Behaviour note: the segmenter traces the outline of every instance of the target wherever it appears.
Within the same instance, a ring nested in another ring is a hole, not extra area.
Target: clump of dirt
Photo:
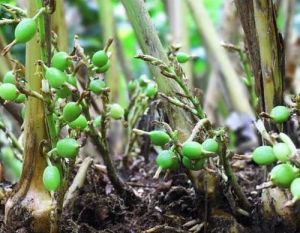
[[[79,195],[64,209],[61,222],[61,232],[71,233],[80,232],[142,232],[154,227],[158,227],[154,232],[184,232],[183,225],[190,220],[197,216],[197,207],[195,195],[191,185],[187,180],[185,174],[169,174],[168,181],[154,181],[151,176],[155,172],[153,160],[146,164],[144,163],[142,158],[137,158],[140,159],[139,166],[130,168],[131,174],[127,173],[127,183],[132,186],[140,197],[142,201],[131,207],[126,206],[123,201],[114,192],[105,174],[98,172],[91,168],[89,169],[85,186],[79,191]],[[148,171],[143,172],[144,168]]]

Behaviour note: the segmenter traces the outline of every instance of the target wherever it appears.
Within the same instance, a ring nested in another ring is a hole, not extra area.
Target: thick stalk
[[[253,115],[252,110],[247,97],[243,90],[244,90],[242,85],[227,55],[224,49],[221,45],[216,31],[206,11],[202,1],[188,0],[187,2],[197,27],[199,33],[203,39],[209,51],[213,57],[216,61],[221,71],[224,76],[225,85],[227,90],[233,107],[235,111],[240,112],[244,112]]]
[[[57,46],[59,50],[63,51],[67,51],[68,49],[68,34],[67,27],[65,19],[64,0],[57,0],[56,3],[55,11],[51,16],[51,29],[56,33],[57,37]]]
[[[274,8],[271,1],[263,1],[253,0],[251,1],[235,0],[235,4],[239,13],[245,36],[246,45],[249,52],[249,56],[253,74],[255,79],[255,84],[257,96],[259,96],[259,112],[264,111],[268,111],[275,105],[282,103],[282,79],[284,71],[284,58],[283,43],[281,38],[277,31],[276,20],[274,14]]]
[[[44,106],[41,100],[33,97],[29,97],[26,103],[25,124],[25,136],[24,159],[22,175],[15,193],[7,202],[5,208],[5,220],[6,224],[14,229],[17,229],[21,227],[28,227],[34,232],[49,232],[50,224],[51,196],[49,192],[44,188],[42,180],[43,172],[46,165],[46,161],[41,152],[40,144],[43,140],[47,140],[47,136],[45,122]],[[41,59],[42,55],[41,47],[41,43],[38,33],[26,46],[26,79],[28,83],[28,88],[39,93],[41,92],[41,84],[42,74],[36,72],[36,61]],[[37,10],[37,6],[35,1],[28,0],[28,15],[33,16]]]
[[[167,64],[168,64],[168,58],[165,52],[159,39],[156,31],[152,23],[149,15],[146,8],[144,1],[140,0],[121,0],[126,10],[129,19],[135,32],[140,46],[144,54],[150,55],[161,60]],[[183,142],[187,138],[191,130],[192,126],[192,122],[189,114],[185,112],[180,108],[165,104],[165,108],[171,124],[173,128],[178,129],[180,138]],[[175,92],[180,92],[177,84],[172,80],[166,80],[166,78],[161,75],[159,68],[152,65],[149,65],[150,70],[158,85],[159,90],[169,96],[174,96]]]
[[[283,82],[282,82],[284,67],[282,63],[283,51],[283,47],[282,40],[279,36],[276,24],[276,18],[274,13],[273,2],[272,0],[254,0],[254,17],[256,26],[258,42],[260,53],[261,70],[262,74],[262,80],[264,93],[263,97],[265,102],[265,107],[264,111],[270,112],[274,105],[281,104],[283,101]]]

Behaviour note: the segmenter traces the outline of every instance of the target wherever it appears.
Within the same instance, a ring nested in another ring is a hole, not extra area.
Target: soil
[[[264,175],[263,169],[259,169],[250,162],[235,160],[232,165],[238,176],[238,180],[254,207],[248,216],[235,212],[233,206],[229,203],[234,203],[235,197],[230,188],[223,182],[220,187],[217,201],[213,201],[201,193],[196,194],[191,183],[183,170],[161,175],[159,180],[153,180],[153,176],[156,170],[153,153],[151,153],[149,162],[145,163],[144,157],[138,157],[129,168],[120,172],[124,180],[131,187],[140,198],[138,203],[127,204],[116,194],[105,173],[98,171],[92,164],[89,168],[84,187],[79,190],[79,195],[63,210],[60,228],[61,233],[94,233],[98,232],[117,233],[159,233],[194,232],[228,233],[235,232],[239,233],[282,232],[291,233],[300,231],[283,227],[280,218],[270,220],[271,222],[261,220],[259,194],[255,190],[255,186],[262,182]],[[2,227],[0,232],[8,232],[3,223],[4,205],[0,207],[0,223]],[[17,232],[30,233],[25,228]]]

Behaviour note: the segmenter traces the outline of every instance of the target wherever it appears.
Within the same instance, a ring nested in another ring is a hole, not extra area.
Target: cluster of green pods
[[[156,161],[159,168],[166,169],[175,169],[179,167],[180,163],[186,168],[190,170],[195,170],[193,171],[201,170],[205,166],[205,162],[209,155],[218,153],[219,148],[219,144],[215,139],[211,138],[207,138],[202,144],[195,141],[188,141],[183,144],[180,150],[181,152],[179,153],[173,149],[165,150],[160,151],[157,156]],[[168,143],[172,141],[170,135],[164,131],[160,130],[155,130],[150,132],[146,133],[149,137],[152,144],[158,146],[164,146]]]
[[[293,149],[286,140],[281,142],[275,142],[272,146],[266,145],[260,146],[255,149],[252,154],[252,159],[256,164],[261,165],[271,165],[277,163],[272,169],[270,173],[270,180],[273,185],[283,188],[290,188],[291,192],[295,199],[300,199],[300,171],[290,160],[294,154]],[[275,106],[271,111],[269,115],[272,121],[279,124],[286,122],[289,118],[291,114],[290,108],[283,106]],[[284,135],[283,133],[280,134]]]

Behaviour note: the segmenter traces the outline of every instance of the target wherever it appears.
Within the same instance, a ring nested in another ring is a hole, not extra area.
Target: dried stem
[[[226,153],[226,147],[224,144],[221,152],[220,157],[220,158],[222,162],[226,176],[228,177],[228,181],[229,181],[234,191],[241,202],[242,206],[246,209],[249,210],[251,207],[251,205],[246,196],[242,190],[240,186],[237,181],[237,178],[232,169],[228,160],[229,159],[227,158],[232,156],[231,152]]]

